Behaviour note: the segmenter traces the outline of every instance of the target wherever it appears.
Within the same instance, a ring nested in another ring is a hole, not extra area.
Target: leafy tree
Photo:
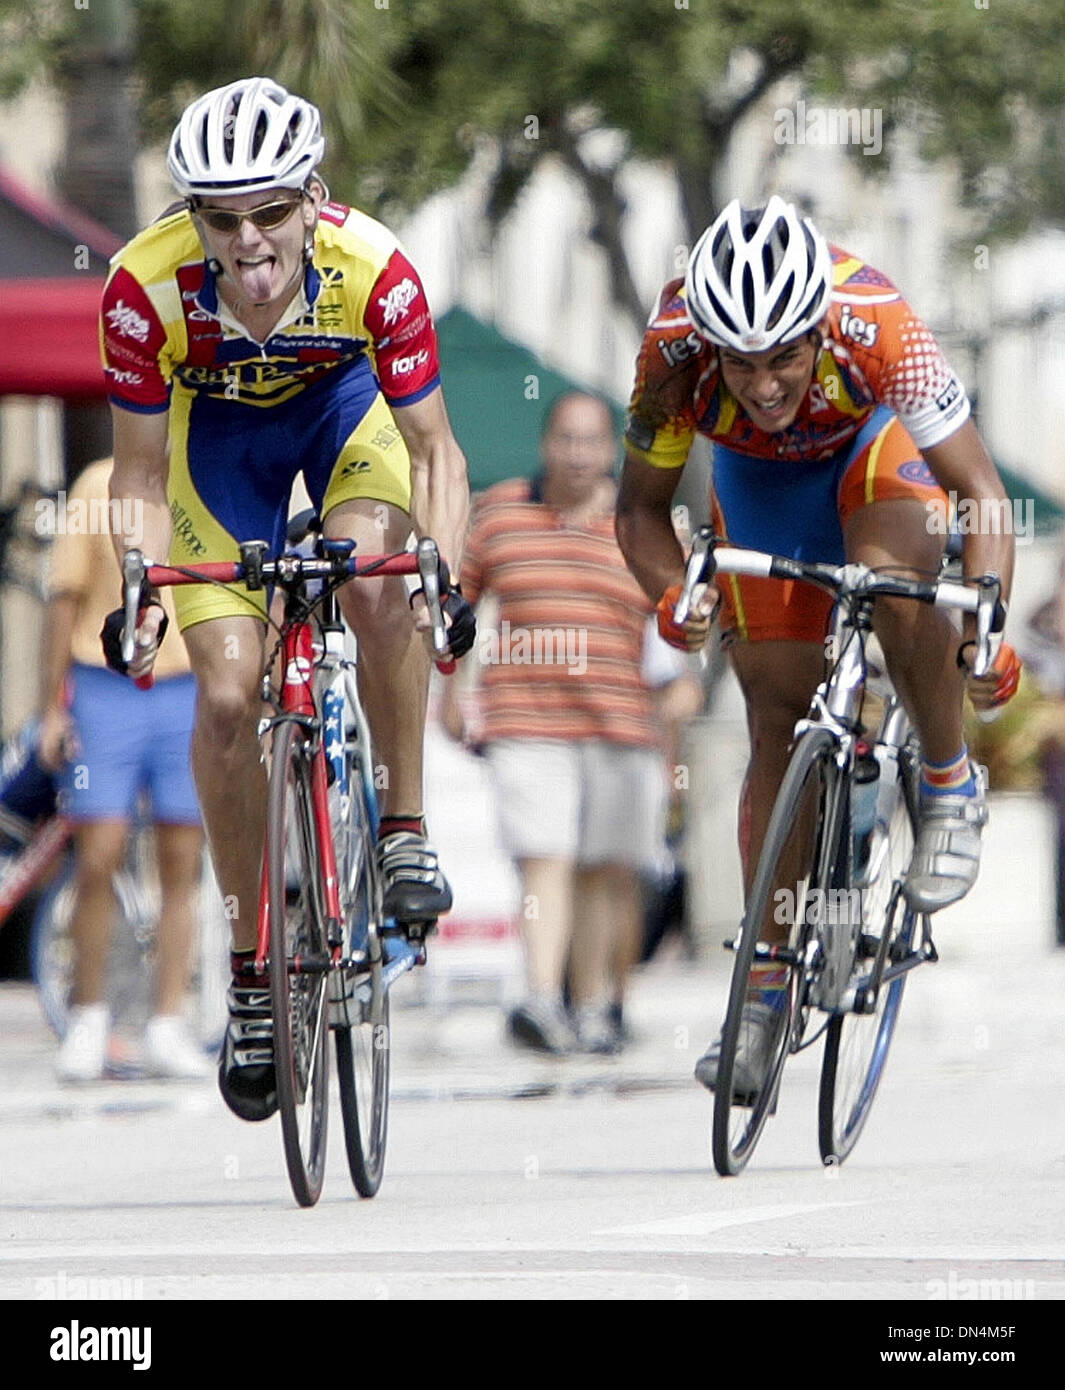
[[[557,157],[581,180],[594,210],[593,236],[609,254],[615,297],[638,324],[646,311],[633,284],[621,234],[625,208],[617,174],[632,154],[667,161],[674,168],[690,235],[697,235],[717,211],[719,171],[738,123],[786,77],[795,80],[812,99],[884,109],[885,145],[900,124],[918,128],[925,154],[955,159],[982,234],[1019,232],[1035,218],[1065,219],[1065,8],[1054,0],[789,0],[407,0],[106,0],[129,5],[137,21],[136,65],[145,130],[162,136],[190,95],[250,71],[265,71],[312,96],[323,107],[331,144],[325,173],[363,206],[389,219],[458,177],[485,141],[497,153],[489,213],[500,220],[545,155]],[[24,32],[13,59],[0,59],[0,91],[11,86],[36,59],[53,57],[76,22],[68,5],[43,4],[55,31],[42,42],[43,18],[27,19],[24,0],[0,0],[0,16]],[[596,162],[583,135],[600,126],[624,135],[615,162]],[[863,171],[888,161],[865,159]]]

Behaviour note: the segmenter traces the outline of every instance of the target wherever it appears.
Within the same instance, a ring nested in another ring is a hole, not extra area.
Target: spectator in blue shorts
[[[193,1037],[181,1012],[196,935],[204,836],[188,758],[196,689],[182,641],[168,642],[155,663],[155,686],[146,692],[104,667],[99,634],[106,614],[115,607],[116,587],[107,490],[111,459],[89,465],[71,489],[53,550],[43,676],[40,754],[45,765],[62,769],[63,809],[75,821],[76,895],[72,924],[75,952],[73,994],[67,1029],[56,1065],[61,1081],[93,1081],[106,1074],[110,1031],[105,972],[115,907],[112,878],[124,861],[139,797],[146,792],[150,800],[161,892],[153,1014],[142,1036],[144,1069],[154,1076],[193,1079],[213,1075],[213,1066]],[[121,525],[136,527],[137,517],[121,517]]]

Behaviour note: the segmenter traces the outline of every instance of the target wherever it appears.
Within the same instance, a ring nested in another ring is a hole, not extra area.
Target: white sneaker
[[[144,1066],[149,1075],[162,1078],[192,1080],[205,1079],[214,1075],[214,1064],[195,1040],[184,1017],[179,1015],[156,1015],[149,1020],[143,1033],[142,1046]]]
[[[57,1057],[56,1068],[58,1079],[64,1082],[89,1082],[101,1079],[104,1073],[110,1029],[109,1011],[105,1003],[74,1006],[69,1011],[66,1031]]]

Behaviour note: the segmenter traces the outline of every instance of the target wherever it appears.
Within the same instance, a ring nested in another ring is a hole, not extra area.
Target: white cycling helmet
[[[827,242],[808,219],[801,218],[794,206],[775,195],[764,208],[745,209],[734,199],[695,244],[687,269],[685,285],[689,314],[700,333],[715,344],[743,352],[760,352],[795,338],[817,325],[828,310],[833,284],[832,262]]]
[[[290,93],[268,77],[245,78],[201,96],[186,108],[171,138],[167,159],[169,172],[182,196],[247,194],[272,187],[302,188],[323,157],[324,144],[318,107]]]

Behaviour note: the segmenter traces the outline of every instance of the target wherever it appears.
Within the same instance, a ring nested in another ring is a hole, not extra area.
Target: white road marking
[[[687,1236],[707,1235],[719,1230],[761,1221],[776,1220],[836,1208],[869,1205],[864,1201],[807,1204],[780,1204],[746,1208],[734,1211],[717,1211],[670,1217],[662,1220],[632,1225],[614,1227],[591,1233],[600,1236],[662,1235]]]

